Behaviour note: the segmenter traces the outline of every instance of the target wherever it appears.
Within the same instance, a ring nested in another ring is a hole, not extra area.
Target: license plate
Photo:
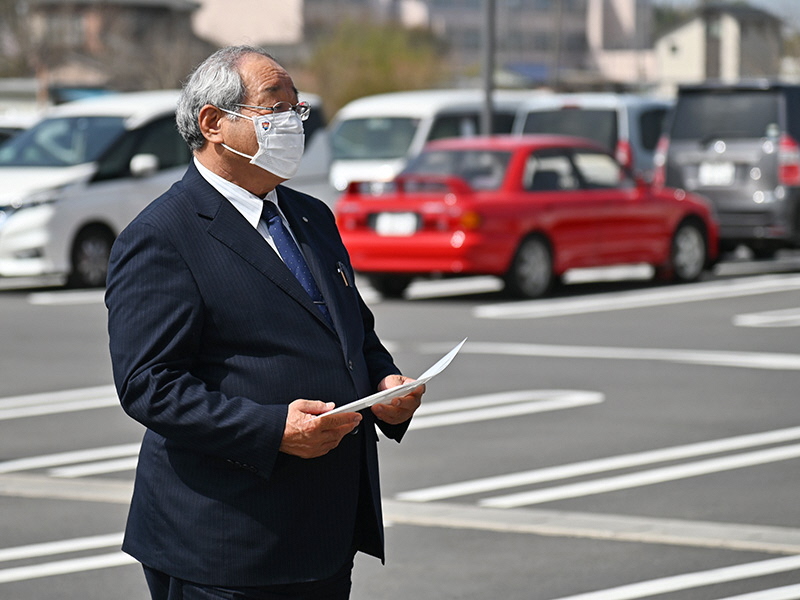
[[[414,213],[381,213],[376,216],[375,223],[375,230],[379,235],[386,236],[411,236],[417,231],[418,225],[418,216]]]
[[[700,186],[728,186],[733,184],[735,175],[735,165],[731,162],[724,162],[714,163],[706,162],[699,165],[698,179]]]

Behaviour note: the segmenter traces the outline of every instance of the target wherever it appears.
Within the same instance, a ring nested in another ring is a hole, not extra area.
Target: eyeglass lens
[[[311,108],[307,102],[300,102],[297,104],[293,105],[289,102],[281,101],[270,107],[259,106],[243,104],[239,104],[238,106],[255,109],[266,110],[276,113],[286,112],[290,110],[294,110],[302,120],[307,119]]]

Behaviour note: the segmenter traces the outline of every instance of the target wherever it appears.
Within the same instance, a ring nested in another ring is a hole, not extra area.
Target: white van
[[[652,179],[654,172],[654,155],[667,113],[675,100],[632,94],[596,93],[572,93],[537,97],[521,107],[512,131],[517,134],[559,134],[576,136],[590,139],[604,146],[615,155],[619,162],[631,170],[633,174],[647,180]]]
[[[331,162],[330,181],[336,190],[343,191],[351,181],[384,182],[393,179],[404,167],[409,159],[419,153],[427,141],[441,138],[474,136],[480,134],[480,119],[484,104],[484,91],[479,89],[452,89],[397,92],[364,97],[350,102],[337,113],[330,125]],[[510,133],[518,109],[525,99],[538,94],[529,90],[495,90],[493,97],[493,133]]]
[[[176,129],[175,116],[179,90],[109,94],[63,104],[49,110],[42,120],[0,146],[0,277],[31,277],[54,276],[75,286],[95,287],[104,285],[111,246],[119,232],[148,204],[182,177],[191,158],[191,152]],[[327,164],[323,156],[322,165],[306,164],[293,185],[304,192],[319,181],[327,186]],[[312,109],[313,120],[307,121],[307,143],[314,148],[316,132],[324,131],[324,122],[315,120],[323,114]],[[319,108],[319,97],[300,94],[301,98]]]
[[[111,244],[121,229],[147,204],[179,178],[190,159],[190,151],[176,130],[174,115],[178,92],[174,91],[110,94],[64,104],[51,109],[41,121],[0,146],[0,276],[28,276],[59,275],[82,287],[104,285]]]

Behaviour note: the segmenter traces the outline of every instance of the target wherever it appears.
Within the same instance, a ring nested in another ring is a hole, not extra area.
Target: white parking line
[[[769,275],[769,276],[740,278],[730,280],[693,284],[687,286],[659,288],[654,290],[640,290],[615,293],[599,294],[577,298],[526,301],[478,306],[472,312],[478,318],[506,319],[543,318],[650,307],[788,291],[800,289],[800,275]]]
[[[397,499],[419,502],[427,502],[557,480],[597,473],[731,451],[778,443],[800,439],[800,427],[782,429],[754,434],[749,434],[696,443],[579,462],[521,472],[426,488],[398,494]]]
[[[735,316],[733,320],[734,325],[742,327],[781,328],[786,327],[796,327],[800,326],[800,308],[791,308],[787,309],[745,314]]]
[[[0,421],[27,417],[47,415],[118,406],[119,404],[114,386],[98,386],[92,387],[45,393],[41,393],[8,397],[0,399]]]
[[[52,469],[47,473],[53,477],[66,478],[73,478],[135,470],[138,463],[138,456],[105,461],[94,462],[81,465],[69,466]]]
[[[800,599],[800,585],[790,585],[761,591],[726,597],[719,600],[795,600]]]
[[[784,555],[800,555],[800,528],[764,526],[689,520],[537,509],[496,509],[481,507],[466,503],[412,502],[384,499],[384,517],[396,525],[486,531],[568,538],[576,538],[717,549],[722,549]]]
[[[601,403],[604,399],[603,393],[572,390],[525,390],[481,395],[466,398],[424,403],[415,414],[409,428],[416,430],[480,421],[484,421],[549,411],[559,410]]]
[[[120,566],[135,563],[135,559],[120,551],[110,553],[73,559],[69,559],[19,567],[0,569],[0,583],[6,583],[56,575]],[[103,548],[118,547],[122,544],[123,533],[111,533],[113,534],[100,535],[0,549],[0,563],[18,560],[43,557]]]
[[[796,444],[774,448],[656,469],[625,475],[496,497],[480,500],[478,505],[497,508],[508,508],[525,506],[569,498],[573,498],[650,485],[713,473],[792,459],[800,458],[800,444]]]
[[[11,460],[0,462],[0,474],[53,467],[121,457],[129,457],[138,454],[141,445],[137,443],[128,444],[65,452]]]
[[[66,305],[95,304],[104,302],[104,290],[91,290],[69,291],[47,292],[39,292],[31,293],[28,297],[28,303],[35,305]]]
[[[89,571],[133,564],[137,562],[134,558],[122,552],[115,552],[101,555],[51,562],[42,564],[5,569],[0,571],[0,583],[4,583],[20,581],[57,575]]]
[[[614,588],[559,598],[558,600],[633,600],[684,590],[790,571],[800,568],[800,556],[785,557],[750,563],[743,564],[651,580]]]
[[[645,361],[658,361],[698,365],[775,370],[800,370],[800,354],[756,352],[719,351],[591,346],[572,346],[517,343],[501,343],[471,341],[461,349],[461,354],[483,354],[506,355],[532,357],[604,359]]]
[[[0,548],[0,562],[7,562],[24,559],[41,557],[80,551],[111,547],[118,547],[122,544],[123,533],[109,534],[34,544],[10,548]]]

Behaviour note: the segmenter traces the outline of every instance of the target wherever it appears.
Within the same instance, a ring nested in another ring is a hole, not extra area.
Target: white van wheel
[[[109,259],[114,237],[110,231],[104,227],[95,225],[85,228],[79,233],[74,242],[71,255],[72,261],[72,268],[69,278],[69,285],[76,287],[105,287]]]

